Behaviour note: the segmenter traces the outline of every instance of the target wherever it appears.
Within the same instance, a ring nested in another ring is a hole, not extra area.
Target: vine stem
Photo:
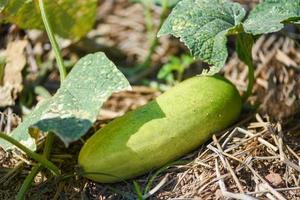
[[[65,79],[66,75],[66,68],[65,68],[61,53],[53,32],[53,30],[46,13],[43,0],[39,0],[39,5],[41,13],[42,20],[44,24],[47,34],[51,44],[52,48],[54,51],[60,75],[60,78],[61,82]]]
[[[59,70],[61,83],[63,82],[66,77],[66,70],[61,53],[61,52],[55,37],[54,32],[47,16],[43,0],[39,0],[39,6],[43,23],[44,23],[45,28],[49,39],[53,50],[54,52],[58,67]],[[54,135],[51,131],[47,134],[46,141],[44,149],[44,153],[43,156],[47,158],[50,154],[53,142]]]
[[[147,2],[143,3],[144,7],[145,24],[146,25],[147,35],[148,44],[151,45],[152,40],[154,33],[153,29],[154,27],[153,21],[151,13],[151,8],[152,2],[150,1],[145,1]]]
[[[26,193],[31,186],[33,181],[35,177],[42,168],[41,164],[39,163],[37,164],[33,167],[32,167],[31,171],[23,182],[21,187],[16,197],[16,200],[21,200],[25,199],[25,197]]]
[[[252,94],[253,87],[255,78],[254,75],[254,68],[253,64],[248,63],[250,64],[246,65],[248,66],[248,83],[246,92],[244,93],[242,97],[244,103],[245,101],[246,103],[246,101]]]
[[[31,186],[33,181],[35,177],[43,168],[44,162],[49,163],[47,162],[51,163],[48,159],[50,155],[51,150],[54,138],[54,134],[51,132],[49,132],[46,137],[46,139],[43,154],[42,156],[33,152],[28,149],[29,150],[23,151],[28,155],[33,155],[38,156],[39,160],[40,158],[39,163],[34,166],[24,181],[16,197],[17,200],[21,200],[25,198],[26,193]],[[62,84],[67,74],[66,71],[60,49],[57,42],[52,28],[48,18],[46,12],[43,0],[39,0],[39,6],[41,14],[41,17],[43,22],[50,42],[55,55],[55,56],[57,63],[60,76],[60,80]],[[53,164],[57,169],[58,174],[60,173],[59,169]],[[16,146],[20,145],[20,143],[15,143]]]
[[[25,199],[25,197],[26,193],[31,186],[37,174],[43,169],[43,165],[40,164],[42,163],[37,163],[31,170],[31,171],[26,178],[22,184],[22,185],[16,197],[16,200],[21,200]],[[54,139],[54,134],[50,132],[47,136],[46,138],[45,145],[43,153],[43,156],[47,159],[49,158],[51,150],[51,147],[53,143]]]
[[[58,167],[48,160],[43,156],[39,154],[32,151],[28,148],[13,138],[2,132],[0,132],[0,138],[1,138],[9,142],[17,147],[24,152],[30,157],[40,163],[47,168],[52,171],[55,175],[59,175],[60,173],[60,171]]]
[[[168,0],[163,0],[162,3],[162,11],[160,15],[160,19],[159,24],[155,32],[156,33],[151,34],[153,38],[152,39],[150,45],[149,51],[146,57],[144,62],[141,65],[140,69],[142,69],[150,65],[151,61],[151,58],[154,53],[159,41],[157,36],[156,36],[164,21],[167,15],[168,11]],[[153,30],[151,29],[152,30],[147,30],[148,32]],[[148,35],[150,35],[149,33]],[[147,18],[147,15],[146,16]]]
[[[252,48],[254,43],[253,36],[249,34],[243,32],[243,33],[238,34],[237,39],[236,48],[239,59],[243,61],[248,67],[248,83],[246,92],[243,94],[242,99],[244,103],[247,101],[247,100],[252,94],[253,87],[255,79],[254,68],[254,66],[252,56]]]

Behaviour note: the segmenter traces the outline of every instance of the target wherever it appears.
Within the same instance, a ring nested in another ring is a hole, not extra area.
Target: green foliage
[[[19,125],[11,134],[11,136],[29,148],[35,150],[35,141],[29,136],[28,131],[29,127],[34,127],[44,132],[53,132],[62,139],[63,142],[67,145],[71,142],[76,140],[86,133],[96,119],[102,105],[107,98],[113,93],[130,87],[128,82],[124,76],[106,56],[102,53],[97,53],[93,54],[90,54],[80,59],[73,68],[55,95],[50,99],[46,100],[36,109],[25,118],[24,122]],[[6,142],[1,140],[0,141],[0,145],[6,149],[13,147]]]
[[[139,200],[144,200],[142,191],[141,186],[137,183],[139,182],[133,181],[134,188],[136,195],[138,199]]]
[[[162,66],[157,76],[158,79],[162,79],[166,81],[167,83],[171,85],[175,84],[175,82],[179,82],[182,80],[182,76],[184,72],[194,61],[193,57],[184,54],[179,58],[176,56],[172,56],[169,62]],[[173,73],[174,71],[177,75],[177,77],[175,78]]]
[[[248,33],[255,35],[267,33],[274,32],[278,31],[284,27],[284,23],[292,23],[296,22],[300,20],[300,0],[265,0],[261,3],[253,10],[251,12],[244,24],[245,30]]]
[[[85,35],[92,27],[95,21],[97,4],[97,0],[87,0],[83,1],[79,0],[63,0],[59,1],[49,0],[44,0],[45,6],[49,20],[53,27],[55,33],[63,37],[68,38],[77,39]],[[0,0],[0,12],[2,7],[4,8],[2,13],[4,22],[8,22],[16,24],[22,28],[27,29],[44,29],[40,14],[39,8],[38,1],[34,0],[10,0],[8,1],[4,0]]]
[[[219,71],[224,65],[228,55],[226,46],[227,38],[226,36],[235,29],[237,28],[245,16],[245,10],[239,4],[230,2],[223,0],[181,0],[176,6],[165,22],[158,34],[160,36],[167,34],[171,34],[176,37],[180,37],[181,41],[183,41],[190,50],[193,55],[214,66],[209,73],[213,74]]]
[[[259,4],[250,14],[248,19],[244,20],[246,12],[245,11],[240,4],[231,2],[226,0],[182,0],[176,5],[159,32],[158,36],[169,34],[180,38],[190,50],[192,55],[212,65],[209,74],[217,73],[224,65],[228,55],[226,45],[228,35],[237,35],[247,33],[253,35],[272,32],[280,30],[284,25],[284,23],[295,23],[299,22],[300,16],[300,0],[266,0]]]

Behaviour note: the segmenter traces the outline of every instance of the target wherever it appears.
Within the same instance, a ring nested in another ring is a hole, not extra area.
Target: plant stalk
[[[60,75],[60,79],[62,83],[65,78],[66,76],[66,69],[64,65],[63,59],[61,54],[60,49],[54,35],[53,30],[46,13],[43,0],[39,0],[39,5],[41,13],[42,20],[44,24],[46,31],[56,58],[57,63]]]
[[[55,175],[59,175],[60,173],[60,172],[59,168],[50,161],[48,160],[43,156],[39,154],[32,151],[28,148],[13,138],[2,132],[0,132],[0,138],[1,138],[9,142],[17,147],[24,152],[31,158],[40,163],[47,168],[52,171]]]
[[[244,93],[242,97],[244,103],[252,94],[252,92],[255,78],[254,75],[254,67],[252,63],[252,61],[250,65],[250,63],[246,66],[248,66],[248,83],[246,92]]]
[[[162,3],[162,11],[160,15],[160,19],[159,24],[156,30],[156,31],[151,34],[153,38],[152,39],[150,43],[150,46],[149,51],[146,57],[144,62],[141,64],[140,69],[144,69],[144,68],[149,66],[151,64],[151,60],[152,56],[153,55],[158,44],[159,38],[158,40],[157,34],[167,16],[168,10],[168,0],[163,0]],[[151,30],[146,30],[149,31]],[[150,35],[149,33],[148,35]]]
[[[26,178],[22,184],[22,185],[16,197],[16,200],[21,200],[25,199],[25,196],[27,192],[31,186],[37,174],[43,169],[43,165],[40,164],[42,163],[37,163],[31,170],[31,171]],[[50,155],[51,149],[54,139],[54,134],[50,132],[47,136],[46,138],[45,145],[43,153],[43,156],[46,158],[44,159],[48,159]]]
[[[240,33],[239,35],[238,33],[237,39],[236,48],[239,59],[245,63],[248,67],[248,83],[246,92],[243,94],[242,98],[243,102],[246,102],[248,98],[252,95],[252,93],[255,77],[254,70],[254,66],[252,56],[252,48],[254,43],[253,36],[249,34],[245,33]]]
[[[55,55],[60,75],[60,78],[61,84],[67,75],[60,49],[57,42],[51,25],[47,16],[43,0],[39,0],[39,6],[43,23],[44,23],[45,28],[50,42]],[[24,181],[16,197],[17,200],[21,200],[25,198],[25,195],[29,188],[30,188],[35,177],[43,168],[43,164],[44,163],[40,162],[34,166],[29,174]],[[48,159],[50,155],[51,150],[54,138],[54,134],[50,132],[50,133],[47,134],[44,149],[42,157],[38,154],[40,157],[49,162]],[[57,169],[59,173],[59,169],[57,168]]]

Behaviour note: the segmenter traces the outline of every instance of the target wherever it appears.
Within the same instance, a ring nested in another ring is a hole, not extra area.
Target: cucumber
[[[95,181],[103,183],[112,183],[135,177],[151,170],[156,169],[182,156],[198,147],[210,138],[212,134],[222,130],[232,124],[238,117],[240,113],[242,104],[240,96],[234,85],[220,76],[196,76],[180,83],[151,102],[114,120],[91,136],[80,151],[78,162],[88,178]]]

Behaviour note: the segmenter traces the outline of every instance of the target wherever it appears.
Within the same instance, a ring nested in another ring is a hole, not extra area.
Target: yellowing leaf
[[[55,33],[61,36],[66,38],[77,39],[85,35],[92,27],[95,21],[97,4],[97,0],[44,0],[45,7],[47,15]],[[16,24],[22,28],[27,29],[43,29],[44,27],[41,18],[38,3],[38,1],[34,0],[9,0],[5,6],[3,11],[4,21]]]

